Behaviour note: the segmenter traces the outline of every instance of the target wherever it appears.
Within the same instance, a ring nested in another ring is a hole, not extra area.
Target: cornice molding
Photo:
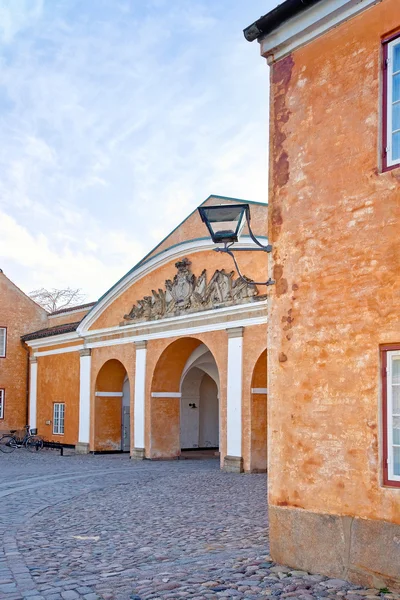
[[[326,0],[299,14],[286,22],[270,33],[259,39],[261,55],[266,58],[268,63],[272,64],[302,46],[322,35],[334,27],[355,16],[367,9],[381,2],[383,0]]]
[[[158,268],[176,259],[195,253],[215,249],[215,245],[209,237],[203,239],[193,240],[179,244],[151,258],[143,264],[131,271],[104,296],[83,319],[77,329],[78,335],[83,336],[90,332],[89,329],[105,310],[123,293],[134,283]],[[235,247],[241,247],[256,246],[249,236],[244,236]]]

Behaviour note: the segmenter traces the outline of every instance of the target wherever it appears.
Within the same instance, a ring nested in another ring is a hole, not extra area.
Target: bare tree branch
[[[44,288],[39,289],[29,293],[29,296],[46,310],[50,313],[59,310],[79,305],[85,300],[86,296],[80,288],[76,289],[69,288],[63,289],[54,289],[48,290]]]

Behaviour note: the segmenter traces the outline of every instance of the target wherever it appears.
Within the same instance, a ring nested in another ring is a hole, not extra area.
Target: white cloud
[[[41,16],[43,8],[43,0],[2,0],[0,7],[0,41],[6,43],[10,43],[19,32],[33,25],[36,20]]]
[[[241,30],[265,10],[265,2],[256,0],[249,9],[239,0],[186,2],[158,0],[140,3],[129,0],[104,0],[96,5],[75,0],[50,2],[3,0],[0,10],[0,39],[7,44],[0,66],[0,266],[25,289],[62,286],[83,287],[91,299],[101,294],[211,193],[264,201],[267,197],[267,71],[255,44],[245,43]]]

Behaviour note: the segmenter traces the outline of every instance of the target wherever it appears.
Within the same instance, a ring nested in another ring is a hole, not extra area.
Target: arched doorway
[[[129,381],[126,369],[119,360],[111,359],[104,364],[99,371],[96,379],[95,394],[94,442],[94,451],[130,451],[130,404]]]
[[[219,382],[218,369],[214,358],[206,345],[202,344],[197,347],[189,358],[182,373],[181,384],[180,440],[182,450],[197,448],[210,448],[219,449]]]
[[[162,353],[154,369],[151,390],[150,429],[150,458],[175,458],[179,456],[182,448],[219,447],[219,419],[218,396],[219,380],[216,362],[210,350],[200,340],[193,338],[182,338],[171,343]]]
[[[268,395],[267,382],[267,349],[265,349],[258,358],[253,371],[251,386],[251,472],[265,472],[267,469],[267,402]]]

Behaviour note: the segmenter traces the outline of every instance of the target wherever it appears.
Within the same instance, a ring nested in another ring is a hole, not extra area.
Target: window
[[[64,423],[65,407],[65,403],[54,403],[53,414],[53,434],[64,434]]]
[[[6,355],[6,345],[7,329],[4,327],[0,327],[0,358],[5,357]]]
[[[384,53],[384,64],[383,109],[384,120],[383,129],[383,165],[384,169],[390,169],[396,166],[400,166],[400,36],[385,42],[383,47]]]
[[[383,350],[383,438],[384,450],[383,454],[384,458],[384,483],[388,485],[400,486],[400,345],[395,349]]]
[[[0,389],[0,419],[3,419],[4,417],[4,403],[5,391],[4,389]]]

